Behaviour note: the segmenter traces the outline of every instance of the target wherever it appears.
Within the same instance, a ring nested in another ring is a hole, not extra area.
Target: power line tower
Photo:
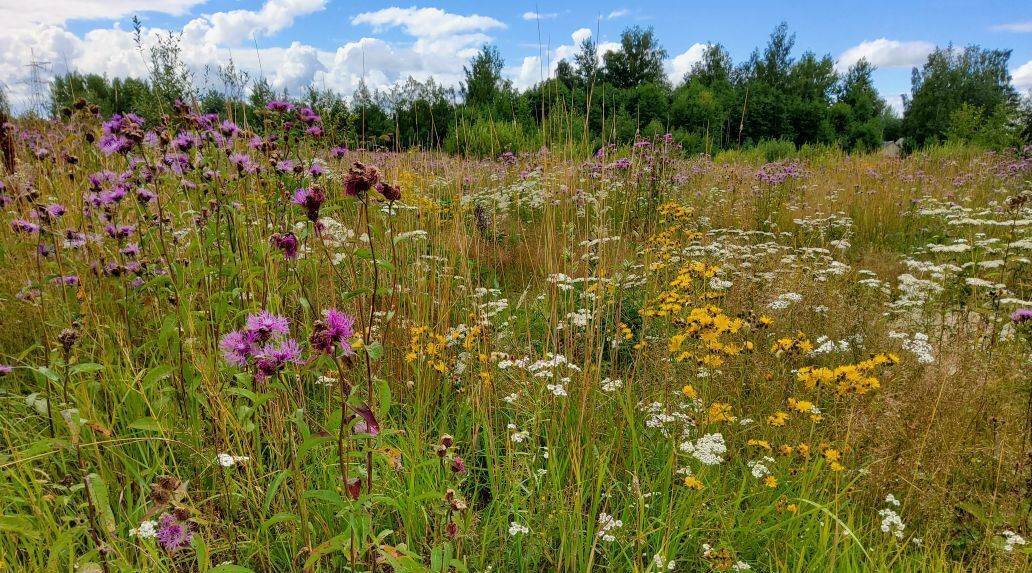
[[[51,70],[51,62],[47,61],[37,60],[33,49],[32,53],[32,60],[25,66],[30,68],[30,72],[28,81],[30,90],[30,96],[29,109],[37,115],[42,116],[46,114],[47,101],[49,94],[49,78]]]

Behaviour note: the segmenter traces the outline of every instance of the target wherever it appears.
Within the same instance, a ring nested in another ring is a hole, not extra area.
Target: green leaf
[[[382,344],[378,341],[365,346],[366,351],[368,355],[371,360],[378,360],[383,357],[384,350]]]
[[[165,365],[159,365],[149,370],[143,379],[142,384],[145,388],[153,385],[158,382],[167,378],[171,375],[172,371],[171,366]]]
[[[35,519],[30,517],[13,515],[0,516],[0,532],[12,533],[35,539],[39,537],[39,533],[36,529],[35,524]]]
[[[91,499],[97,513],[98,526],[110,536],[113,536],[116,531],[116,524],[109,500],[108,488],[102,477],[98,474],[92,473],[86,476],[87,485]]]
[[[377,396],[377,408],[381,418],[386,416],[392,404],[392,394],[388,380],[380,379],[376,381],[375,389]]]
[[[48,367],[33,367],[32,370],[44,376],[51,381],[56,383],[60,381],[60,377],[58,374]]]
[[[89,362],[91,363],[82,363],[73,365],[68,371],[72,374],[79,374],[97,372],[102,370],[106,367],[100,364]]]
[[[129,424],[129,428],[147,431],[161,432],[162,428],[156,419],[152,417],[142,417]]]
[[[349,547],[351,543],[351,532],[347,531],[336,536],[314,548],[310,557],[306,562],[304,568],[306,571],[311,569],[322,557],[337,551],[344,551],[346,547]]]
[[[303,441],[298,450],[297,455],[299,463],[304,461],[306,455],[314,448],[322,444],[332,441],[334,438],[327,436],[320,436],[311,436]]]
[[[227,564],[222,564],[210,570],[209,573],[254,573],[253,569],[244,566],[226,563]]]
[[[78,445],[81,431],[80,417],[78,409],[67,409],[62,411],[61,414],[67,425],[73,446]]]
[[[297,515],[287,512],[281,512],[267,519],[259,528],[263,530],[266,530],[279,523],[291,521],[300,523],[300,519]]]
[[[195,535],[192,540],[192,544],[195,550],[196,556],[196,562],[201,573],[206,573],[210,571],[211,565],[210,557],[206,542],[204,540],[203,536],[199,535]]]

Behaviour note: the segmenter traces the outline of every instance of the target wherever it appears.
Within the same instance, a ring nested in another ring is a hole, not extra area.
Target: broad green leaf
[[[86,476],[87,485],[92,502],[97,513],[98,526],[110,536],[114,535],[116,531],[116,524],[110,503],[107,485],[99,474],[93,473]]]

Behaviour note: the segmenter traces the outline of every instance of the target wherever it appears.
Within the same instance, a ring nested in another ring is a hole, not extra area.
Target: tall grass
[[[1014,301],[1029,300],[1027,224],[958,224],[951,203],[979,220],[1027,221],[1028,206],[1007,210],[1004,200],[1027,193],[1027,158],[946,150],[899,159],[768,144],[747,152],[692,158],[663,136],[586,156],[574,121],[553,128],[541,151],[481,160],[433,152],[333,154],[302,129],[297,110],[267,114],[276,137],[251,146],[251,133],[234,134],[184,110],[170,120],[167,141],[185,132],[198,138],[180,151],[150,137],[122,152],[103,153],[101,121],[82,110],[66,123],[19,124],[18,168],[4,176],[5,224],[0,231],[0,362],[14,369],[0,380],[0,560],[13,571],[734,571],[1026,571],[1029,546],[1007,543],[1006,531],[1028,536],[1027,347],[1021,326],[1008,323]],[[229,365],[220,342],[262,309],[288,318],[303,357],[263,378],[256,363]],[[496,156],[530,144],[516,126],[479,123],[455,138],[453,151]],[[874,355],[889,356],[853,387],[804,383],[805,367],[852,367]],[[329,308],[355,317],[357,334],[328,355],[309,342]],[[381,181],[401,187],[399,202],[372,188],[349,197],[344,184],[354,161],[379,167]],[[193,533],[189,543],[175,549],[139,528],[162,517]],[[292,198],[297,189],[319,186],[327,196],[315,224]],[[708,465],[699,440],[718,434],[727,449]],[[296,235],[300,256],[293,260],[270,237]],[[915,299],[904,272],[931,284]],[[121,183],[128,195],[119,201],[98,199]],[[964,237],[970,250],[935,250]],[[913,341],[927,334],[931,363]],[[9,223],[19,219],[41,227],[28,233]],[[757,176],[793,165],[784,179]],[[886,508],[899,515],[905,530],[886,521]],[[91,184],[89,176],[107,170],[116,177]],[[51,203],[66,207],[61,216],[43,215]],[[973,276],[1003,288],[965,282]],[[136,200],[141,187],[156,197]]]

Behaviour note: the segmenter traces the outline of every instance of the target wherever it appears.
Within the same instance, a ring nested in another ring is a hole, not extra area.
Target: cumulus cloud
[[[882,38],[874,40],[865,41],[856,46],[849,48],[840,55],[836,64],[836,69],[843,72],[861,59],[865,59],[871,64],[881,68],[904,68],[918,66],[924,64],[929,54],[935,49],[935,45],[929,42],[921,41],[912,41],[904,42]]]
[[[592,36],[592,31],[588,28],[580,28],[572,33],[571,36],[575,44],[579,46],[579,45]]]
[[[695,43],[684,52],[667,61],[665,66],[669,80],[674,84],[678,84],[695,63],[702,61],[704,55],[708,46],[702,43]]]
[[[1032,60],[1030,60],[1012,72],[1012,82],[1015,88],[1021,91],[1032,90]]]
[[[324,10],[327,0],[269,0],[257,11],[239,9],[205,15],[188,23],[184,30],[195,29],[204,33],[204,41],[217,44],[237,45],[253,36],[268,36],[292,26],[295,18]]]
[[[463,78],[463,67],[482,45],[493,40],[488,32],[505,27],[502,22],[485,16],[455,14],[434,8],[393,8],[359,14],[351,20],[355,26],[372,26],[374,30],[399,29],[410,39],[390,42],[374,37],[364,37],[327,50],[296,41],[287,46],[248,48],[251,36],[272,36],[292,26],[297,18],[324,9],[326,0],[267,0],[254,10],[235,10],[198,15],[183,25],[180,45],[184,62],[193,70],[199,82],[206,67],[213,69],[231,61],[254,78],[265,77],[275,89],[298,94],[308,85],[320,85],[350,95],[363,78],[370,89],[387,88],[410,77],[423,81],[431,77],[444,86],[457,86]],[[118,77],[148,75],[145,58],[136,48],[132,31],[111,23],[78,35],[66,29],[64,18],[49,22],[26,24],[20,28],[0,27],[0,84],[8,93],[17,109],[27,109],[33,90],[26,65],[33,60],[51,62],[46,77],[72,70]],[[101,2],[82,0],[98,13],[117,14],[157,5],[166,13],[177,13],[197,4],[198,0],[107,0],[116,10],[105,12]],[[142,37],[145,50],[169,31],[160,28],[144,27]],[[39,0],[57,5],[66,0]]]
[[[523,12],[522,19],[526,21],[530,21],[542,19],[552,19],[558,17],[559,14],[555,12],[545,13],[540,13],[531,11]]]
[[[372,12],[364,12],[351,19],[353,25],[366,24],[372,26],[374,32],[380,32],[389,28],[402,27],[407,34],[418,37],[442,36],[472,32],[479,32],[496,28],[503,29],[507,26],[500,21],[490,17],[475,14],[467,16],[446,12],[437,8],[407,8],[391,7]]]
[[[997,25],[991,27],[992,30],[1019,33],[1032,33],[1032,20],[1027,21],[1014,22]]]
[[[580,46],[583,41],[592,37],[592,31],[588,28],[581,28],[574,31],[570,36],[572,43],[568,44],[562,44],[552,49],[548,54],[549,65],[547,70],[542,69],[542,59],[538,56],[530,56],[524,57],[520,65],[508,68],[504,71],[518,89],[526,89],[538,83],[545,77],[551,77],[555,72],[560,61],[565,60],[571,62],[580,50]],[[622,46],[616,42],[601,42],[596,45],[598,61],[601,65],[605,53],[619,50]]]

